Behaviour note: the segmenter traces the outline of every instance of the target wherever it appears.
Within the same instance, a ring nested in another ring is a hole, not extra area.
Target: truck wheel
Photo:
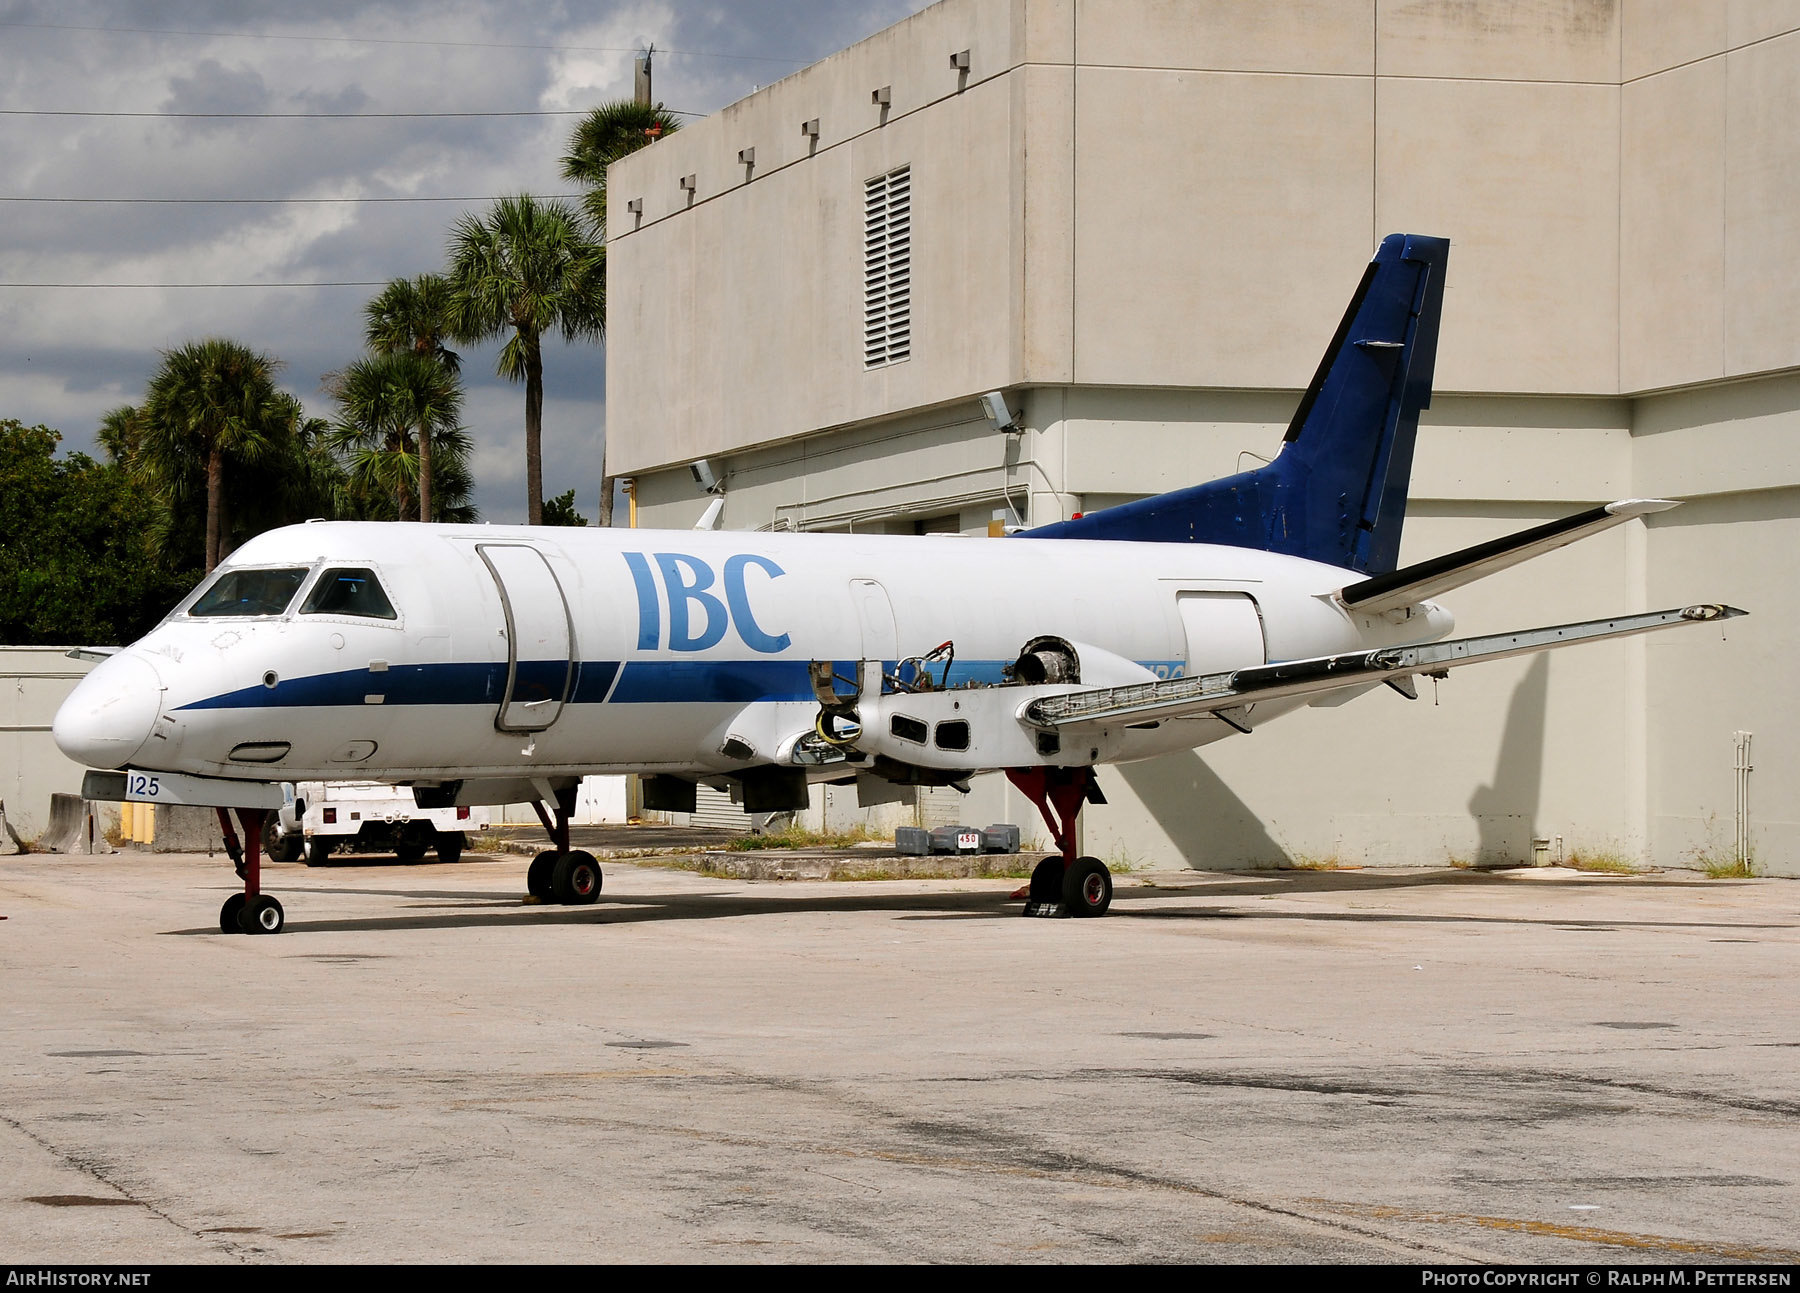
[[[437,832],[436,837],[436,853],[440,863],[453,864],[459,861],[467,842],[465,832]]]
[[[265,818],[261,834],[263,856],[268,861],[278,863],[291,863],[299,860],[302,846],[302,838],[298,831],[283,835],[278,831],[275,814],[270,813]]]
[[[396,828],[394,851],[400,862],[410,865],[421,861],[435,839],[435,831],[429,821],[409,821]]]
[[[329,857],[333,844],[330,838],[314,836],[305,838],[301,853],[301,859],[309,868],[324,865]]]

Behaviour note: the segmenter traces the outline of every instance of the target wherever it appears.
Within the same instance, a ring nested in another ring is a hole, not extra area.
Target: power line
[[[235,197],[172,198],[160,197],[82,197],[10,196],[0,195],[0,203],[122,204],[183,205],[227,204],[250,205],[360,203],[474,203],[497,201],[493,196],[408,196],[284,197],[275,198]],[[584,194],[533,195],[559,200],[579,200]]]
[[[66,282],[14,283],[0,282],[0,289],[154,289],[158,290],[179,289],[285,289],[306,288],[383,287],[391,280],[373,280],[369,281],[318,281],[263,283],[234,282],[196,283],[72,283]]]
[[[585,116],[592,109],[416,112],[211,112],[78,110],[21,108],[0,109],[0,116],[46,116],[84,118],[171,119],[311,120],[454,119],[516,118]],[[705,116],[702,112],[663,108],[674,115]]]
[[[269,40],[482,49],[501,49],[567,52],[642,53],[639,47],[604,47],[577,45],[434,40],[279,33],[257,33],[111,27],[0,21],[0,27],[27,29],[124,34],[167,35],[217,39]],[[795,67],[806,66],[806,60],[701,51],[658,48],[657,54],[739,61],[755,61]]]

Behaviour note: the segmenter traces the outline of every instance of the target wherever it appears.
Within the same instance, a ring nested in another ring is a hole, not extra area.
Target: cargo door
[[[567,699],[573,676],[572,625],[566,598],[554,573],[539,550],[525,545],[481,544],[476,548],[497,583],[504,611],[508,653],[506,686],[496,715],[495,727],[504,732],[538,732],[556,722]]]
[[[851,582],[852,597],[857,609],[861,648],[861,659],[867,663],[863,676],[858,679],[863,696],[872,698],[881,694],[882,671],[895,662],[897,654],[897,630],[890,599],[883,585],[872,579],[856,579]]]
[[[1266,663],[1266,647],[1260,612],[1254,600],[1245,593],[1180,593],[1178,603],[1187,646],[1187,676],[1221,672]]]

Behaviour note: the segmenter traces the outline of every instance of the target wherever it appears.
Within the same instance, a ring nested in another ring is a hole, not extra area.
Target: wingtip
[[[1743,609],[1721,603],[1691,605],[1683,608],[1681,614],[1684,619],[1697,622],[1719,620],[1746,616],[1750,613]]]
[[[1627,518],[1661,512],[1680,506],[1680,500],[1652,499],[1626,499],[1607,504],[1604,509],[1608,514]]]

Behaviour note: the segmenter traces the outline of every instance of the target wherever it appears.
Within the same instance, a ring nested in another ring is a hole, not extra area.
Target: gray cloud
[[[0,4],[0,108],[151,112],[416,112],[578,110],[631,92],[632,50],[654,40],[658,97],[677,109],[708,113],[924,6],[921,0],[617,0],[518,7],[485,0],[373,3],[318,0],[301,10],[263,0],[227,4],[157,0],[122,6],[94,0],[11,0]],[[0,117],[0,195],[38,197],[181,197],[466,196],[567,192],[557,170],[572,117],[313,119]],[[243,283],[377,281],[439,268],[457,203],[165,205],[0,204],[0,280],[9,283]],[[58,427],[70,449],[91,451],[99,416],[139,394],[161,351],[202,335],[229,335],[284,360],[284,383],[318,415],[330,413],[318,377],[353,360],[360,346],[361,308],[373,288],[84,290],[0,288],[0,415]],[[597,347],[556,344],[546,353],[546,486],[551,495],[573,486],[584,513],[597,507],[604,408],[603,354]],[[465,353],[468,421],[477,445],[477,503],[496,522],[523,518],[522,390],[492,375],[498,343]]]

